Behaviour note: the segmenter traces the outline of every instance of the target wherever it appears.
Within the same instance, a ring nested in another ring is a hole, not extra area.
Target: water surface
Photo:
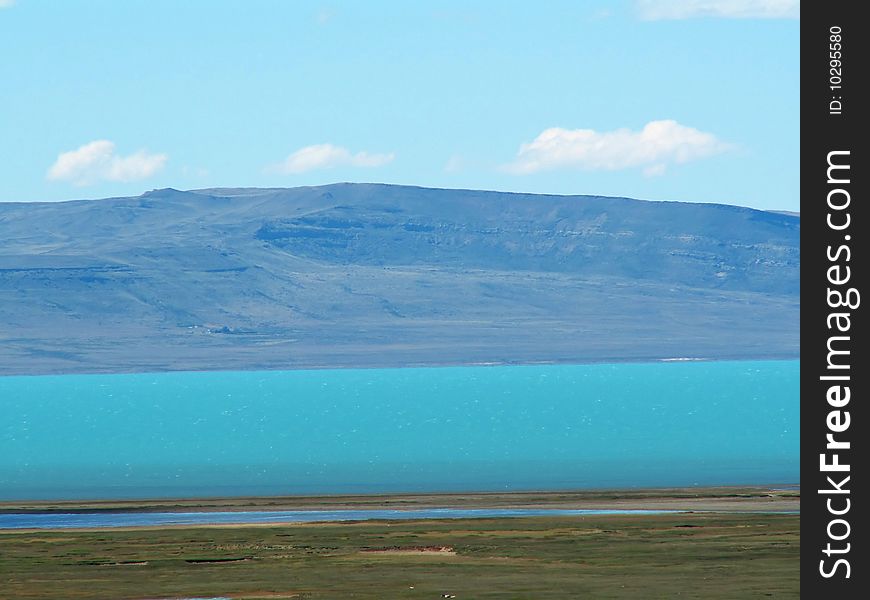
[[[48,529],[126,527],[180,525],[251,524],[262,523],[301,523],[370,520],[399,520],[444,519],[562,516],[609,515],[643,515],[679,512],[666,510],[518,509],[462,509],[439,508],[435,509],[389,510],[372,509],[366,510],[342,510],[205,512],[176,513],[170,512],[114,513],[36,513],[0,514],[0,529],[19,529],[42,528]]]
[[[245,372],[186,372],[157,374],[2,377],[0,385],[0,499],[70,499],[292,494],[596,488],[785,483],[799,482],[799,361],[737,361],[622,364]]]

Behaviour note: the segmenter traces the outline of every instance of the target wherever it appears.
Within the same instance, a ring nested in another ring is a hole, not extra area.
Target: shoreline
[[[262,365],[255,365],[245,368],[205,369],[178,369],[158,370],[136,369],[74,370],[51,370],[43,372],[0,372],[0,378],[29,377],[48,377],[78,375],[156,375],[186,373],[225,373],[323,371],[416,369],[503,367],[578,366],[669,363],[674,364],[720,362],[781,362],[800,361],[800,354],[786,353],[775,353],[752,356],[716,354],[701,357],[683,356],[607,357],[596,359],[578,359],[564,358],[533,360],[477,361],[467,361],[445,362],[431,361],[403,364],[356,364],[336,362],[335,364],[303,364],[269,367]]]
[[[25,514],[160,513],[352,510],[386,510],[472,509],[658,510],[697,512],[750,513],[793,513],[800,510],[800,486],[790,484],[773,484],[765,486],[724,486],[697,488],[650,488],[640,489],[451,493],[371,494],[151,499],[112,500],[0,501],[0,514]]]

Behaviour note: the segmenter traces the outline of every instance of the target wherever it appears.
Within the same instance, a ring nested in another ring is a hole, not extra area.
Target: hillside
[[[51,203],[0,203],[0,374],[420,365],[645,360],[675,357],[736,358],[798,357],[799,351],[799,216],[722,205],[639,201],[622,198],[535,195],[362,184],[285,189],[156,190],[137,197]]]

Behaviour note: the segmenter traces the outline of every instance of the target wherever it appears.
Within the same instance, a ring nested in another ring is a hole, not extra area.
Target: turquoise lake
[[[1,377],[0,386],[0,499],[55,499],[490,490],[533,490],[733,484],[794,483],[799,482],[799,360],[622,364],[240,372],[189,372],[150,374]]]

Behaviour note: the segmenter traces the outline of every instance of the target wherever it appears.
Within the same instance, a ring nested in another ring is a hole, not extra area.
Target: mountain
[[[626,198],[539,195],[368,184],[339,184],[287,189],[156,190],[134,197],[60,203],[0,203],[0,374],[103,372],[648,360],[677,357],[730,358],[798,357],[799,351],[799,216],[725,205],[639,201]]]

